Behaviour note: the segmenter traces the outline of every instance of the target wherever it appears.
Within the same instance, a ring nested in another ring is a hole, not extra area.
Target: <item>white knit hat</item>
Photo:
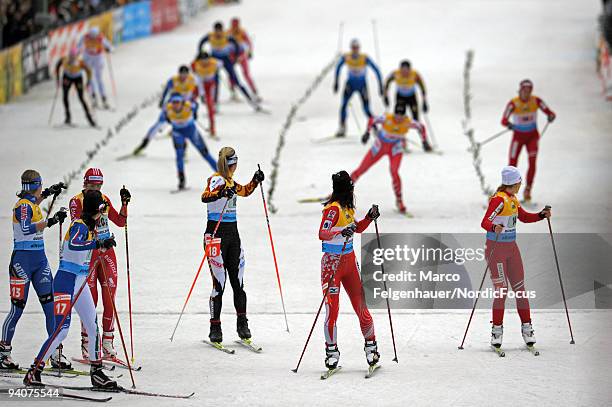
[[[518,183],[522,181],[521,173],[516,167],[512,166],[507,166],[502,169],[502,185],[513,185]]]

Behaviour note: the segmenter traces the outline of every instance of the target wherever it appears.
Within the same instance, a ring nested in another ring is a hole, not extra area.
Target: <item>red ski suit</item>
[[[96,249],[92,251],[92,256],[90,262],[90,273],[88,279],[88,283],[95,305],[98,301],[97,281],[99,281],[102,288],[103,316],[102,324],[104,332],[114,332],[114,318],[112,301],[114,301],[117,285],[117,263],[114,248],[110,248],[103,253]],[[122,206],[120,212],[116,211],[108,197],[103,194],[103,198],[108,205],[99,221],[96,230],[99,238],[110,237],[109,224],[109,218],[116,226],[121,227],[125,226],[127,219],[127,206]],[[80,218],[83,206],[83,193],[81,192],[70,200],[70,209],[71,221]],[[104,274],[102,270],[102,262],[104,262]]]
[[[542,220],[539,213],[531,213],[524,210],[516,196],[502,192],[498,192],[491,199],[487,210],[480,225],[487,231],[487,239],[485,255],[489,261],[488,265],[491,272],[491,278],[495,289],[499,291],[500,297],[493,300],[492,319],[493,325],[502,325],[504,313],[506,295],[502,288],[507,290],[509,284],[516,295],[517,309],[522,323],[531,322],[529,301],[525,294],[524,273],[523,264],[520,252],[515,240],[517,219],[525,223],[530,223]],[[494,231],[496,225],[503,225],[503,231],[497,236]]]
[[[339,306],[340,284],[342,284],[350,299],[354,310],[358,317],[362,333],[366,340],[375,340],[375,334],[373,321],[366,304],[359,272],[359,267],[353,250],[352,237],[349,237],[342,253],[342,248],[346,239],[341,234],[342,230],[350,225],[355,224],[357,233],[362,233],[372,221],[367,217],[355,223],[354,217],[354,210],[341,207],[339,203],[334,202],[327,205],[323,211],[323,216],[319,231],[319,239],[322,240],[323,254],[321,262],[321,283],[324,295],[329,285],[329,291],[325,301],[326,317],[324,325],[325,340],[327,345],[332,345],[337,343],[336,324],[338,316]],[[330,282],[331,276],[335,273],[333,280]]]

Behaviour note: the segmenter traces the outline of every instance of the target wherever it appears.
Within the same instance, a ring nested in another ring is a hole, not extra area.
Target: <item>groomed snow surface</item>
[[[353,118],[349,118],[349,140],[313,144],[314,139],[329,136],[336,131],[339,97],[331,92],[332,79],[329,75],[298,112],[282,152],[274,203],[279,212],[271,217],[291,332],[286,334],[259,192],[239,202],[239,226],[247,261],[245,287],[248,294],[250,327],[264,352],[258,355],[235,345],[235,319],[229,286],[222,318],[226,344],[237,349],[235,356],[221,353],[200,342],[208,335],[208,297],[211,285],[204,269],[173,343],[168,340],[201,257],[205,210],[198,197],[211,170],[191,147],[188,152],[187,177],[189,192],[170,194],[176,183],[174,152],[169,138],[153,140],[142,159],[116,161],[135,147],[159,113],[155,106],[143,110],[92,160],[105,174],[104,190],[118,207],[120,186],[124,184],[132,191],[129,222],[136,361],[144,367],[135,376],[139,390],[197,394],[190,400],[153,399],[120,394],[112,396],[114,405],[436,405],[558,405],[603,406],[611,402],[609,335],[612,330],[611,312],[604,310],[571,311],[576,345],[570,345],[565,314],[560,310],[533,310],[533,321],[542,355],[536,358],[522,348],[519,320],[514,310],[507,311],[505,339],[506,359],[499,358],[488,349],[490,311],[477,310],[464,351],[457,350],[470,310],[444,311],[395,310],[394,322],[399,364],[395,364],[386,312],[373,311],[383,366],[372,380],[363,380],[366,365],[357,320],[344,293],[338,327],[342,372],[327,381],[319,380],[324,358],[321,318],[298,374],[292,373],[320,302],[319,269],[320,244],[315,234],[320,220],[320,206],[299,204],[296,199],[324,195],[330,190],[330,174],[341,169],[354,170],[365,153]],[[352,37],[360,37],[364,50],[375,58],[371,19],[376,19],[379,32],[381,66],[385,76],[402,58],[409,58],[424,77],[429,90],[430,117],[442,155],[426,155],[419,151],[405,157],[401,169],[406,206],[417,216],[410,220],[396,214],[386,158],[359,180],[356,189],[360,216],[372,202],[381,205],[379,225],[382,232],[478,232],[484,202],[460,126],[463,115],[462,76],[466,49],[474,49],[472,116],[477,140],[498,132],[501,113],[524,76],[533,79],[536,91],[558,114],[541,143],[534,200],[553,205],[555,232],[609,232],[612,221],[609,201],[612,142],[611,106],[602,100],[594,70],[593,46],[599,2],[555,1],[334,1],[291,2],[272,0],[211,9],[177,31],[121,45],[112,56],[119,93],[116,112],[97,112],[99,123],[109,126],[153,92],[195,54],[197,42],[215,21],[238,15],[256,43],[252,71],[271,115],[254,114],[247,104],[230,102],[224,86],[217,129],[222,141],[206,140],[213,153],[226,144],[236,147],[240,160],[236,180],[247,182],[259,163],[268,175],[279,132],[289,110],[336,51],[339,22],[344,21],[344,48]],[[62,129],[46,126],[55,87],[49,81],[9,105],[0,106],[2,151],[0,186],[4,192],[0,204],[2,246],[0,264],[9,264],[12,242],[10,213],[23,169],[37,168],[49,184],[76,169],[105,132],[88,128]],[[45,338],[42,314],[33,290],[13,342],[15,360],[27,367]],[[493,187],[506,160],[509,138],[502,138],[483,148],[483,170]],[[124,334],[129,334],[123,230],[115,228],[119,269],[118,305]],[[47,257],[57,270],[57,228],[46,231]],[[77,321],[64,345],[67,355],[78,355],[80,337]],[[369,78],[373,111],[383,112],[373,77]],[[545,223],[518,226],[521,233],[546,232]],[[45,378],[48,382],[86,385],[88,378],[64,379]],[[73,120],[85,124],[85,118],[73,96]],[[80,183],[75,181],[56,209],[80,190]],[[362,128],[365,122],[357,99],[352,101]],[[1,278],[0,292],[8,294],[8,278]],[[10,310],[7,297],[0,304],[2,316]],[[551,289],[558,287],[555,270],[551,270]],[[126,370],[119,382],[127,387],[130,382]],[[59,103],[54,120],[61,123],[62,109]],[[16,379],[2,379],[2,385],[19,384]],[[520,168],[526,171],[526,156],[523,152]]]

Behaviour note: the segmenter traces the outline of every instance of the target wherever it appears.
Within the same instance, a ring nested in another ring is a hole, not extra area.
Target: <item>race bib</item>
[[[71,294],[57,293],[54,296],[54,312],[55,316],[63,316],[67,315],[70,307],[71,299]]]
[[[10,294],[12,299],[17,300],[23,300],[25,296],[25,290],[26,280],[17,278],[11,278],[10,281]]]
[[[205,241],[205,251],[206,255],[210,258],[213,258],[218,256],[221,255],[221,239],[219,238],[213,238],[211,239],[210,237],[206,236]]]

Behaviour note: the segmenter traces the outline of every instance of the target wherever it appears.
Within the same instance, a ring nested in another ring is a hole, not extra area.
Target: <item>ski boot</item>
[[[251,337],[251,332],[248,326],[248,320],[246,316],[247,315],[238,315],[237,320],[237,332],[240,338],[243,339],[250,339]]]
[[[149,140],[148,138],[145,138],[138,147],[134,150],[132,154],[135,156],[138,155],[147,147]]]
[[[346,136],[346,128],[344,124],[341,124],[338,130],[335,135],[335,137],[340,138],[342,138]]]
[[[326,350],[325,366],[329,369],[334,369],[338,366],[340,355],[340,353],[336,344],[330,345],[326,344],[326,347],[325,352]]]
[[[101,97],[102,101],[102,105],[103,109],[108,110],[110,109],[110,107],[107,101],[106,95]]]
[[[401,198],[398,198],[396,202],[396,205],[399,212],[403,214],[406,214],[407,210]]]
[[[117,389],[118,387],[117,382],[112,380],[104,373],[103,368],[102,361],[92,362],[90,369],[90,375],[91,383],[94,388],[103,389]]]
[[[423,140],[422,142],[423,150],[426,152],[432,152],[433,150],[433,149],[427,140]]]
[[[491,338],[491,346],[492,346],[496,348],[500,348],[502,344],[503,336],[503,325],[492,325]]]
[[[13,360],[11,356],[12,348],[10,344],[4,342],[0,342],[0,369],[19,369],[19,365],[15,362]]]
[[[531,185],[530,187],[529,185],[525,187],[523,195],[523,199],[525,203],[530,203],[532,198],[531,193]]]
[[[103,334],[102,343],[103,359],[114,359],[117,357],[117,353],[114,347],[113,341],[114,341],[114,332],[104,332]]]
[[[70,113],[66,114],[64,122],[65,125],[70,126],[72,125],[71,119],[71,115],[69,114]]]
[[[522,336],[527,346],[533,346],[536,342],[536,340],[531,322],[526,322],[528,323],[522,323],[521,329],[522,333]]]
[[[89,360],[89,354],[88,350],[89,342],[87,333],[83,332],[82,331],[81,344],[82,360]]]
[[[60,344],[53,353],[50,358],[52,368],[63,370],[67,370],[72,369],[71,362],[67,359],[63,353],[63,346],[64,345]]]
[[[221,325],[220,321],[214,322],[211,321],[210,325],[209,340],[214,343],[221,343],[223,340]]]
[[[183,172],[179,172],[178,175],[179,181],[178,186],[178,190],[184,190],[185,188],[185,176]]]
[[[375,340],[371,341],[366,340],[365,342],[364,349],[367,361],[370,366],[376,365],[380,359],[380,355],[377,349],[377,343]]]
[[[41,374],[44,367],[44,363],[41,363],[37,365],[32,365],[26,374],[23,380],[23,384],[26,386],[35,386],[40,387],[44,386],[41,379]]]

